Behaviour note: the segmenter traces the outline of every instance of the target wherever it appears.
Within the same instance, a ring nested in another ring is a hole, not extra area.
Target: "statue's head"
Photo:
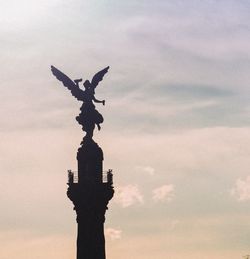
[[[93,94],[94,95],[95,94],[95,90],[94,89],[89,81],[90,80],[86,80],[83,85],[84,85],[85,89],[89,94]]]
[[[86,90],[90,88],[91,88],[91,84],[89,80],[86,80],[83,84]]]

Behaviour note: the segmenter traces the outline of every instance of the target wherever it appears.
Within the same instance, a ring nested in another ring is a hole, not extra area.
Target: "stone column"
[[[85,138],[81,146],[78,150],[77,156],[78,164],[78,181],[74,183],[74,176],[69,175],[69,179],[67,195],[74,205],[74,210],[76,210],[78,227],[77,242],[77,259],[105,259],[105,243],[104,230],[105,214],[109,200],[112,198],[114,193],[112,179],[112,173],[108,171],[107,181],[103,183],[103,170],[102,166],[103,160],[103,153],[101,148],[91,139],[87,139]]]

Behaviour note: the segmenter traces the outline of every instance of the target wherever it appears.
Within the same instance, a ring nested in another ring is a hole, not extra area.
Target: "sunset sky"
[[[79,78],[90,79],[98,71],[109,65],[110,70],[96,90],[96,99],[106,99],[106,106],[95,105],[105,119],[100,132],[95,132],[95,139],[104,151],[104,169],[113,168],[116,193],[105,216],[107,259],[237,259],[250,253],[250,23],[250,1],[246,0],[139,0],[10,0],[6,1],[0,0],[1,65],[0,154],[0,204],[1,208],[0,225],[0,259],[66,259],[75,258],[76,222],[72,204],[66,197],[67,169],[77,169],[76,153],[84,134],[75,119],[81,105],[51,73],[49,66],[53,65],[73,79]]]

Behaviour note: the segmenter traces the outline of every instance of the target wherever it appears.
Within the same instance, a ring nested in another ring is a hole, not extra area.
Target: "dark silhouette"
[[[95,124],[100,131],[100,125],[103,121],[103,117],[95,108],[93,102],[105,104],[104,100],[100,101],[95,98],[95,89],[98,84],[103,78],[108,71],[109,67],[107,67],[96,74],[91,81],[86,80],[83,85],[85,90],[80,89],[79,84],[83,79],[77,79],[73,81],[67,76],[55,67],[51,66],[52,73],[69,89],[74,97],[83,102],[81,109],[81,113],[75,118],[82,127],[86,134],[77,153],[78,169],[77,174],[68,169],[68,184],[67,197],[73,202],[77,217],[78,228],[77,241],[77,259],[105,259],[105,245],[104,228],[105,214],[109,200],[113,197],[114,192],[113,185],[113,177],[111,169],[103,174],[103,150],[92,140]]]
[[[92,138],[95,125],[97,125],[99,131],[101,129],[100,124],[103,123],[103,118],[101,114],[95,109],[93,102],[97,103],[101,103],[105,106],[105,100],[100,101],[95,98],[95,89],[100,81],[102,81],[103,77],[108,71],[109,67],[107,67],[95,74],[91,82],[87,79],[83,84],[85,90],[80,89],[79,84],[83,79],[77,79],[73,81],[67,76],[59,70],[53,66],[51,66],[51,70],[58,80],[60,80],[63,84],[65,86],[69,89],[74,97],[78,100],[83,102],[81,109],[80,107],[81,113],[76,118],[77,122],[82,125],[82,129],[86,132],[86,138]]]

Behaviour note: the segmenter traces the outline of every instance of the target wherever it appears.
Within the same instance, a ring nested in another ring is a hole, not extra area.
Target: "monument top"
[[[51,65],[51,70],[53,74],[58,80],[62,82],[64,86],[68,88],[73,96],[78,100],[83,102],[83,103],[80,109],[80,114],[75,118],[81,126],[82,124],[82,128],[86,133],[85,139],[92,139],[95,126],[96,124],[99,131],[101,129],[100,125],[104,120],[102,115],[96,110],[93,102],[97,103],[101,103],[105,106],[105,100],[99,100],[95,98],[95,89],[99,83],[99,82],[103,80],[104,75],[108,72],[109,66],[98,72],[94,75],[91,81],[87,80],[83,83],[84,90],[80,89],[79,83],[82,82],[82,79],[77,79],[73,81],[66,75],[58,69]]]

